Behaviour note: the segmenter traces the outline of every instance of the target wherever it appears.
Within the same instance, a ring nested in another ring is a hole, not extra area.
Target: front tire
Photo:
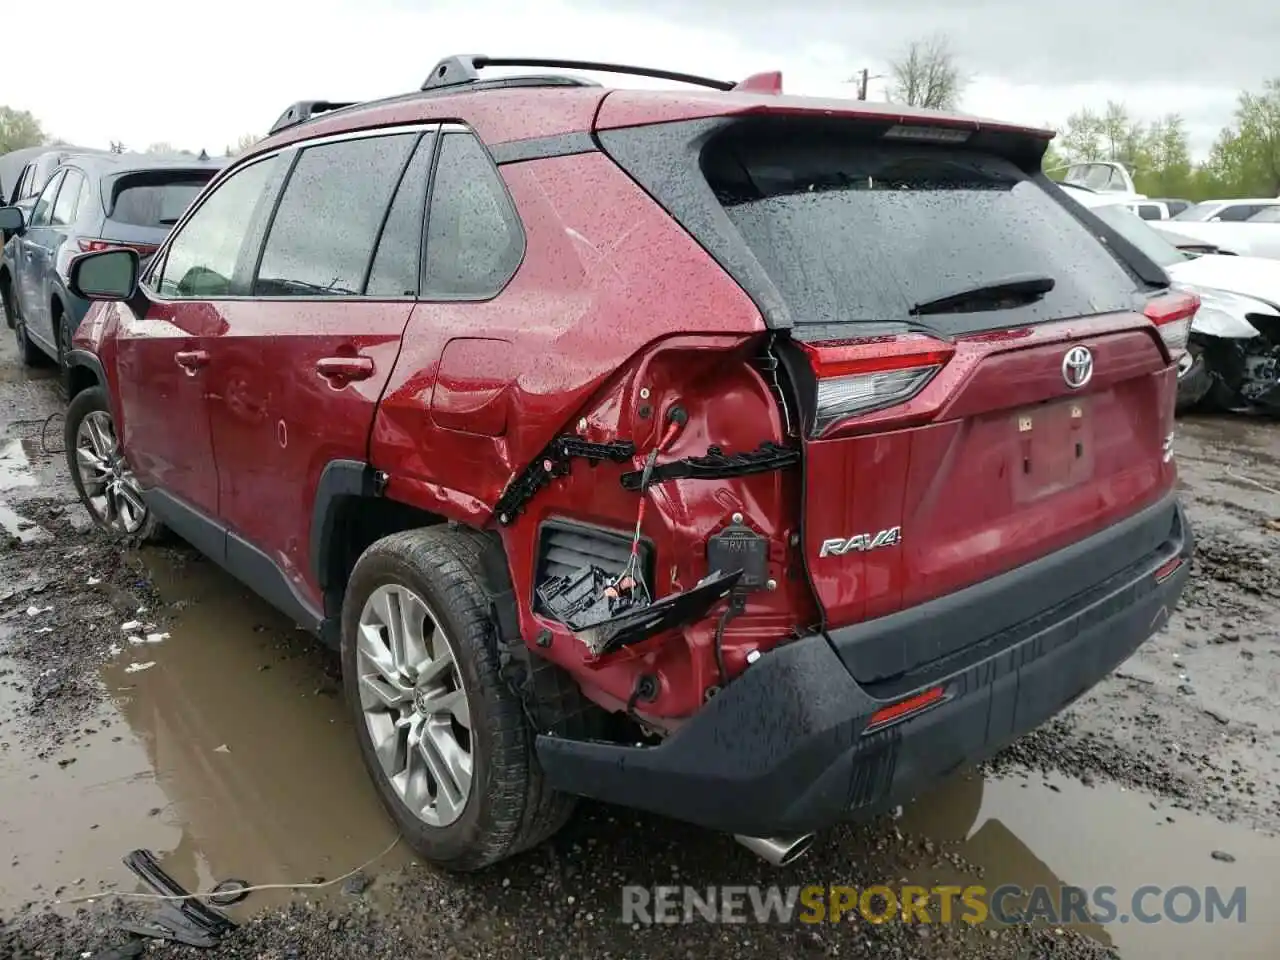
[[[4,278],[0,283],[0,307],[4,311],[7,325],[10,329],[14,329],[16,325],[16,312],[10,279]]]
[[[96,385],[77,394],[69,405],[65,418],[64,446],[73,483],[82,503],[97,527],[114,536],[147,542],[158,539],[163,530],[143,500],[141,490],[121,450],[105,388]]]
[[[573,800],[547,788],[533,751],[533,733],[518,697],[504,680],[480,564],[483,540],[465,529],[441,526],[393,534],[374,543],[357,561],[348,585],[342,613],[342,664],[346,699],[352,712],[361,754],[382,802],[410,846],[425,859],[452,871],[476,871],[541,841],[563,822]]]

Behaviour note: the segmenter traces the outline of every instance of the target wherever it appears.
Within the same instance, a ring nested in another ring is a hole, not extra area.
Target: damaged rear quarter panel
[[[493,525],[493,506],[511,479],[556,438],[587,420],[590,441],[633,440],[638,450],[635,464],[574,464],[571,474],[538,493],[519,520],[502,529],[527,642],[549,625],[531,613],[534,553],[540,519],[555,515],[627,531],[635,525],[638,496],[622,489],[618,478],[648,455],[671,404],[682,403],[691,417],[667,456],[702,455],[710,443],[730,451],[756,448],[762,440],[783,440],[778,407],[762,377],[746,364],[765,329],[757,308],[706,252],[606,156],[596,153],[508,164],[500,168],[526,231],[526,257],[504,292],[485,302],[422,302],[415,306],[372,431],[370,461],[389,476],[386,495],[474,526]],[[656,542],[659,574],[654,596],[671,592],[673,565],[678,586],[689,586],[706,571],[704,539],[739,510],[781,539],[797,496],[784,490],[795,471],[710,483],[673,480],[652,491],[644,532]],[[635,682],[635,657],[664,658],[667,652],[633,653],[587,669],[580,646],[567,632],[542,653],[569,668],[599,700],[626,700]],[[715,665],[709,649],[711,622],[689,631],[702,652],[693,658],[682,647],[680,677],[659,672],[661,691],[651,710],[666,717],[692,713],[701,701],[701,676]],[[450,363],[439,382],[446,345],[463,337],[505,340],[501,355],[468,379],[466,365]],[[743,620],[736,635],[761,631],[760,644],[787,632],[795,617],[787,586],[768,595],[776,624]],[[432,397],[446,398],[450,415],[432,417]],[[465,429],[468,408],[483,412],[481,428]]]

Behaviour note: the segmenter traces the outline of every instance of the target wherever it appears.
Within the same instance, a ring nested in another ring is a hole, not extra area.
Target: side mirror
[[[15,206],[0,207],[0,231],[7,232],[21,232],[25,226],[25,219],[23,211]]]
[[[118,248],[81,255],[72,260],[69,269],[69,289],[76,296],[93,301],[122,301],[131,299],[136,292],[140,273],[140,263],[138,254],[134,249]]]

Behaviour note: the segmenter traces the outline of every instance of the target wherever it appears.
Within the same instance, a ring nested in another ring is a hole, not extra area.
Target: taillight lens
[[[137,251],[140,257],[144,258],[155,252],[158,248],[157,244],[134,243],[100,239],[90,239],[82,238],[77,241],[81,252],[88,253],[123,248],[131,248]]]
[[[1177,360],[1186,350],[1192,321],[1201,304],[1200,296],[1186,291],[1171,291],[1148,302],[1144,309],[1144,315],[1156,325],[1173,358]]]
[[[811,435],[818,438],[836,424],[850,418],[902,403],[919,393],[953,355],[953,348],[928,336],[911,334],[903,336],[802,344],[817,380],[815,417]]]

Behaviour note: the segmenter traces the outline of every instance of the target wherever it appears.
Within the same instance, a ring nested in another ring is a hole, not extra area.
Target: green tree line
[[[1149,196],[1179,197],[1197,201],[1216,198],[1280,196],[1280,77],[1267,81],[1259,92],[1241,92],[1230,123],[1222,128],[1207,158],[1201,164],[1192,162],[1184,119],[1174,112],[1147,122],[1132,115],[1123,103],[1109,102],[1101,112],[1083,108],[1069,117],[1045,156],[1044,169],[1052,175],[1060,173],[1067,163],[1091,160],[1119,161],[1131,171],[1138,191]]]

